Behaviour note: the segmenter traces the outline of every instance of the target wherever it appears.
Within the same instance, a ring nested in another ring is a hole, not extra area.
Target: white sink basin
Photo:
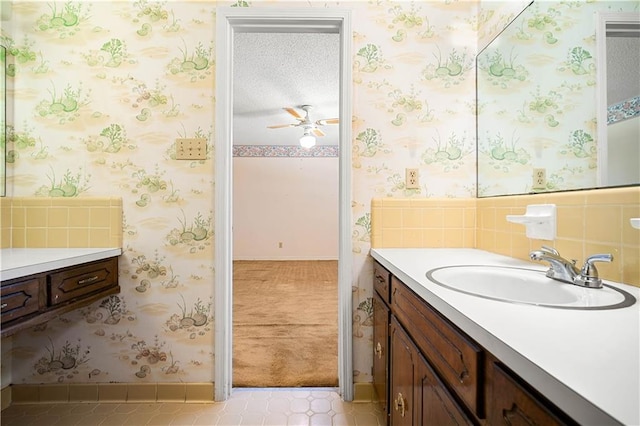
[[[544,271],[520,268],[480,265],[466,265],[436,268],[426,273],[428,279],[441,286],[470,295],[506,302],[526,304],[556,308],[597,310],[622,308],[633,305],[636,301],[635,297],[623,290],[607,284],[598,289],[582,287],[550,279],[546,276]]]

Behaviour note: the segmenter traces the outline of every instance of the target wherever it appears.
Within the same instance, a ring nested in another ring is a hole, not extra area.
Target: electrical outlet
[[[406,171],[406,181],[405,183],[406,189],[419,189],[419,174],[418,169],[412,168],[407,168]]]
[[[206,160],[206,139],[202,138],[179,138],[181,139],[176,139],[175,146],[177,160]]]
[[[533,186],[532,184],[533,189],[545,189],[546,187],[546,170],[543,168],[535,168],[533,171]]]

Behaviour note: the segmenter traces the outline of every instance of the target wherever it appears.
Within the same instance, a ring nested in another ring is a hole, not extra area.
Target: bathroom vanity
[[[121,248],[90,248],[22,249],[2,249],[1,256],[2,263],[0,269],[1,337],[9,336],[20,330],[45,322],[62,314],[90,304],[111,294],[119,293],[118,276],[118,257],[121,253]]]
[[[374,260],[374,387],[391,425],[497,424],[640,424],[640,310],[637,303],[622,308],[594,310],[568,309],[492,300],[455,291],[434,283],[426,275],[429,270],[454,265],[487,265],[509,268],[529,268],[544,271],[544,266],[474,249],[371,249]],[[640,288],[607,282],[611,286],[619,287],[640,300]],[[583,289],[591,293],[599,289]]]

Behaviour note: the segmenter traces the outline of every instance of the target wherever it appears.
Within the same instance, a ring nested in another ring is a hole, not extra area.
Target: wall
[[[371,225],[371,243],[374,248],[392,248],[396,247],[411,248],[420,248],[424,247],[437,248],[473,248],[476,244],[476,199],[445,199],[439,198],[417,199],[403,199],[385,198],[372,200]]]
[[[338,158],[252,157],[233,157],[233,260],[305,260],[338,259]]]
[[[202,1],[138,2],[62,2],[50,3],[15,1],[10,28],[2,26],[2,41],[11,47],[10,93],[15,109],[9,132],[8,192],[12,196],[65,197],[122,196],[124,216],[124,251],[120,266],[121,302],[119,306],[99,303],[13,337],[14,383],[200,382],[213,381],[213,215],[213,154],[215,6],[232,4]],[[237,2],[252,7],[339,7],[353,10],[353,139],[345,149],[352,149],[352,236],[354,348],[355,382],[371,381],[371,328],[372,265],[368,253],[370,246],[370,199],[378,197],[408,197],[473,198],[475,193],[475,145],[474,58],[478,34],[486,23],[477,17],[477,3],[440,1],[328,2],[324,1],[274,2]],[[174,161],[173,140],[179,137],[205,137],[209,142],[209,159],[202,161]],[[419,190],[407,190],[404,185],[404,168],[418,167],[422,183]],[[77,356],[76,368],[63,371],[50,369],[51,360],[67,355]],[[192,319],[197,314],[206,318],[204,326],[194,326]]]
[[[202,136],[209,140],[209,153],[213,153],[214,86],[215,2],[57,2],[53,10],[48,3],[16,1],[10,28],[2,24],[2,41],[12,46],[10,85],[15,111],[9,136],[8,192],[11,196],[66,197],[121,196],[123,200],[124,254],[121,261],[122,304],[113,306],[98,304],[13,337],[13,383],[204,382],[213,380],[213,336],[210,305],[213,295],[213,161],[173,161],[174,138]],[[255,2],[249,7],[337,7],[353,9],[354,81],[353,163],[352,212],[355,382],[370,382],[372,272],[368,252],[371,245],[371,198],[473,198],[475,193],[475,120],[473,59],[479,34],[492,33],[507,16],[486,6],[479,17],[475,2]],[[403,184],[405,167],[419,167],[422,184],[420,190],[407,190]],[[62,371],[48,368],[50,359],[75,354],[80,361],[74,369]],[[204,327],[189,326],[191,315],[200,313],[208,319]],[[109,311],[117,314],[118,322],[108,316]],[[3,370],[7,360],[3,341]]]
[[[625,188],[618,188],[492,198],[482,198],[477,200],[478,215],[477,244],[478,248],[526,260],[531,250],[539,249],[543,244],[555,246],[564,258],[575,259],[580,263],[590,255],[598,253],[611,253],[615,257],[612,263],[600,263],[596,266],[603,278],[640,287],[640,232],[630,226],[629,218],[640,217],[640,186]],[[526,204],[547,204],[555,204],[557,208],[557,237],[553,242],[532,240],[525,237],[525,226],[507,222],[505,218],[506,214],[523,214]]]
[[[118,248],[122,246],[122,200],[116,197],[110,198],[68,198],[4,197],[0,200],[2,231],[0,239],[2,248],[55,248],[100,247]]]
[[[599,263],[597,267],[602,278],[640,287],[640,231],[631,227],[629,219],[640,216],[640,187],[604,189],[464,200],[423,200],[373,199],[372,204],[372,246],[378,248],[409,248],[472,247],[529,261],[529,253],[545,245],[555,247],[563,257],[583,262],[588,256],[598,253],[611,253],[615,259],[610,263]],[[553,242],[526,238],[524,225],[507,222],[506,215],[523,215],[527,204],[548,204],[557,205],[557,235]],[[475,235],[472,239],[461,238],[456,230],[467,230],[470,225]],[[417,241],[416,235],[423,237]]]
[[[123,255],[120,261],[121,294],[13,336],[12,363],[13,383],[136,382],[213,382],[213,314],[211,307],[213,292],[213,181],[212,140],[214,108],[214,4],[186,2],[167,3],[145,2],[30,2],[14,1],[10,27],[3,25],[2,42],[10,48],[9,95],[15,105],[8,135],[8,195],[18,197],[80,199],[117,196],[122,198]],[[208,139],[209,159],[201,161],[176,161],[173,143],[177,137],[203,137]],[[71,369],[57,369],[55,361],[65,358],[75,360]]]

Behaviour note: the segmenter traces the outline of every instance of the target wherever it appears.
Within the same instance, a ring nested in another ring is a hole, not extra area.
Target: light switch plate
[[[179,160],[205,160],[207,157],[206,139],[202,138],[180,138],[175,141],[176,159]]]

